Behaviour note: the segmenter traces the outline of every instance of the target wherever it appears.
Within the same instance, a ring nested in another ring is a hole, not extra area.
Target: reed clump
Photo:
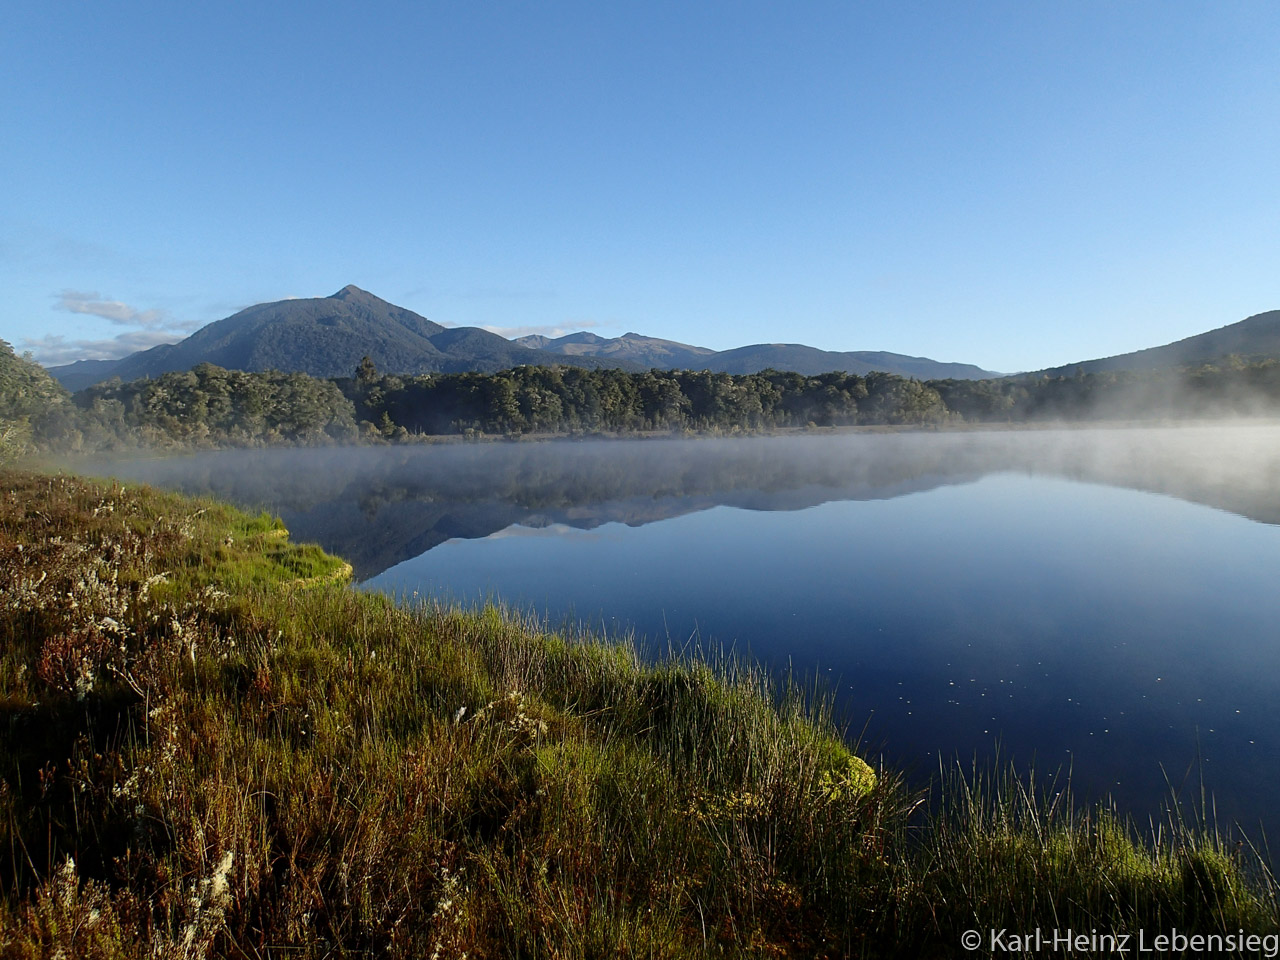
[[[1275,931],[1276,887],[1260,860],[1227,850],[1213,833],[1186,828],[1152,845],[1119,819],[1050,802],[1020,781],[951,774],[926,810],[891,770],[873,770],[850,750],[822,700],[773,685],[762,671],[737,661],[643,660],[632,646],[554,632],[494,607],[471,611],[359,593],[343,583],[342,561],[289,542],[277,520],[202,501],[78,478],[6,472],[0,498],[0,955],[18,957],[333,957],[849,956],[952,955],[960,932],[985,923]]]

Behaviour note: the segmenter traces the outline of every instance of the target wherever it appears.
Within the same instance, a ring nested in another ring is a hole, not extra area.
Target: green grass
[[[73,478],[6,473],[0,513],[3,655],[0,666],[0,955],[22,957],[234,956],[241,957],[952,956],[961,931],[982,925],[1266,932],[1277,929],[1276,887],[1259,858],[1227,848],[1212,832],[1179,824],[1152,843],[1106,811],[1080,811],[1017,778],[948,772],[927,808],[890,769],[873,771],[848,748],[822,699],[775,687],[760,670],[738,661],[643,660],[632,646],[546,632],[503,611],[400,605],[341,583],[343,564],[313,547],[290,545],[277,521],[204,501]]]

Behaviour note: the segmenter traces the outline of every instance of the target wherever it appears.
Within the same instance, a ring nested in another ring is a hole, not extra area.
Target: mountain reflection
[[[541,528],[555,523],[586,530],[612,521],[637,526],[723,505],[762,511],[797,510],[830,501],[888,499],[1003,472],[1044,475],[1160,493],[1230,511],[1264,523],[1280,523],[1280,426],[1266,425],[955,433],[829,434],[758,438],[456,444],[419,446],[221,451],[171,459],[78,463],[75,468],[226,499],[248,508],[264,508],[281,515],[296,541],[314,541],[351,562],[360,581],[453,538],[481,538],[515,525]]]

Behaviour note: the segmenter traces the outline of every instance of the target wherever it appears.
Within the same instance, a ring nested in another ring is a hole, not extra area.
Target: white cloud
[[[103,298],[96,292],[91,293],[71,290],[65,290],[57,296],[57,308],[69,312],[100,317],[119,325],[141,327],[145,329],[168,328],[170,324],[164,311],[156,309],[140,310],[121,301],[108,300]]]
[[[35,339],[23,339],[20,344],[21,351],[30,351],[36,361],[46,366],[57,366],[84,359],[117,359],[140,350],[148,349],[162,343],[171,343],[181,339],[181,334],[162,330],[140,330],[124,332],[113,338],[97,340],[80,339],[71,341],[60,335],[49,335]]]
[[[68,339],[62,335],[48,335],[41,338],[24,340],[21,346],[31,351],[38,361],[48,366],[55,366],[83,359],[114,359],[164,343],[171,343],[182,339],[192,330],[201,325],[197,322],[176,321],[163,309],[140,309],[124,302],[105,298],[98,293],[67,289],[55,295],[55,308],[67,312],[105,319],[114,325],[133,328],[110,338],[96,339]]]
[[[159,309],[140,310],[124,302],[102,298],[98,293],[64,290],[57,298],[56,308],[69,312],[100,317],[119,325],[139,327],[145,329],[160,329],[172,331],[190,331],[200,326],[199,321],[175,321],[166,311]]]

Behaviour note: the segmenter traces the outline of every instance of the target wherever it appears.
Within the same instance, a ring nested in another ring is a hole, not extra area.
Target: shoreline
[[[224,451],[249,450],[414,448],[482,444],[506,444],[659,442],[669,440],[745,440],[778,438],[891,435],[932,435],[1079,432],[1089,431],[1166,430],[1280,426],[1280,417],[1239,417],[1227,419],[1067,420],[998,423],[980,422],[948,424],[862,425],[772,428],[753,432],[689,431],[652,431],[571,433],[533,433],[514,435],[485,434],[469,437],[458,434],[410,434],[408,440],[364,442],[228,444],[138,448],[126,447],[82,453],[45,453],[29,459],[29,463],[74,471],[76,465],[96,460],[147,461]]]

